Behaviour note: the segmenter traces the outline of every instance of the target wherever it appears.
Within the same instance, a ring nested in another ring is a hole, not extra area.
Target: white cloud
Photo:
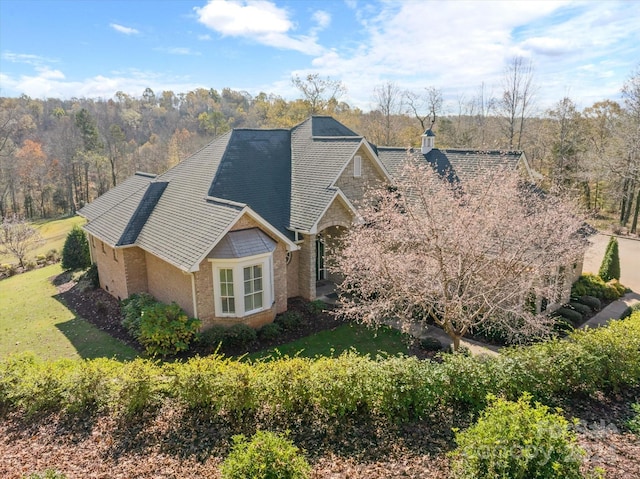
[[[208,4],[203,7],[194,7],[199,22],[225,36],[248,38],[262,44],[278,48],[298,51],[309,54],[319,54],[322,50],[313,35],[300,35],[294,36],[289,33],[295,29],[295,25],[289,18],[289,13],[284,9],[277,7],[274,3],[264,0],[210,0]]]
[[[316,72],[343,81],[349,88],[349,97],[344,100],[367,110],[373,88],[387,81],[395,81],[401,88],[417,91],[432,85],[442,89],[450,112],[454,111],[460,95],[472,96],[483,81],[488,89],[499,95],[505,65],[516,54],[532,60],[535,70],[535,80],[539,88],[538,100],[542,109],[560,99],[567,91],[588,101],[598,101],[592,95],[601,87],[601,98],[616,90],[614,83],[603,85],[600,79],[609,77],[613,69],[604,65],[612,51],[626,51],[627,62],[639,41],[637,25],[640,18],[640,2],[608,2],[604,4],[567,1],[532,2],[528,1],[455,1],[431,1],[427,2],[381,2],[372,9],[370,3],[362,5],[355,14],[364,35],[357,44],[337,50],[326,50],[312,60],[311,68],[294,70],[292,74],[303,75]],[[596,73],[576,72],[580,65],[594,63]]]
[[[206,86],[182,77],[173,77],[160,73],[147,71],[131,70],[113,73],[109,75],[99,75],[79,80],[67,80],[64,74],[57,70],[39,70],[33,75],[22,75],[18,77],[5,74],[0,74],[0,94],[5,95],[16,96],[23,93],[34,98],[71,98],[76,97],[83,98],[112,98],[118,90],[139,98],[147,86],[156,91],[170,90],[176,92],[185,92]]]
[[[56,60],[37,55],[31,54],[24,54],[9,52],[2,52],[2,59],[14,63],[20,63],[32,65],[37,66],[47,63],[55,63],[58,61]]]
[[[172,47],[174,48],[170,48],[166,49],[167,53],[175,55],[194,56],[199,56],[200,54],[199,52],[195,52],[190,49],[191,48],[185,47]]]
[[[202,35],[198,35],[198,40],[205,41],[210,41],[212,39],[210,35],[208,34],[200,34]]]
[[[126,35],[136,35],[140,33],[138,30],[133,28],[114,23],[110,23],[109,26],[113,29],[117,31]]]
[[[312,19],[316,22],[319,29],[325,29],[330,25],[331,21],[331,15],[325,11],[319,10],[312,15]]]

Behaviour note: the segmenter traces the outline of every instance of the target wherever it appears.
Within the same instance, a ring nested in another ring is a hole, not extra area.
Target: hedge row
[[[283,358],[265,363],[240,362],[218,356],[195,358],[183,363],[159,363],[141,359],[125,363],[105,359],[45,362],[30,356],[15,356],[0,362],[0,409],[18,411],[28,414],[55,412],[74,414],[80,412],[104,412],[120,415],[152,413],[165,401],[178,401],[184,408],[196,410],[201,414],[248,418],[258,414],[262,417],[271,414],[292,423],[311,414],[326,419],[366,415],[401,421],[418,419],[435,411],[456,408],[478,411],[485,407],[488,392],[514,401],[525,391],[530,392],[535,400],[553,402],[578,392],[613,391],[640,384],[640,312],[634,312],[628,319],[613,322],[606,328],[576,331],[564,340],[555,340],[526,347],[506,349],[496,357],[469,357],[461,355],[444,355],[441,364],[403,357],[373,359],[346,353],[338,358]]]

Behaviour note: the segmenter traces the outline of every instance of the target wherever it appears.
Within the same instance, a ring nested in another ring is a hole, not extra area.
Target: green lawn
[[[56,264],[5,279],[0,282],[0,359],[6,358],[9,354],[30,351],[45,359],[112,357],[121,360],[131,359],[137,356],[136,351],[118,340],[99,330],[83,319],[78,317],[60,301],[56,298],[57,290],[48,279],[61,273],[61,266]]]
[[[312,358],[318,356],[336,356],[351,349],[363,355],[368,354],[374,357],[379,354],[386,355],[409,354],[406,338],[400,331],[387,327],[382,327],[376,330],[371,329],[359,324],[344,324],[332,330],[323,331],[287,344],[281,345],[274,349],[255,353],[248,355],[248,359],[254,360],[282,355],[308,357]]]
[[[45,241],[42,245],[33,250],[28,252],[26,260],[30,260],[41,254],[45,254],[52,249],[56,249],[60,254],[61,252],[68,232],[76,225],[82,225],[87,221],[78,215],[73,217],[51,220],[39,220],[31,223],[36,228]],[[17,264],[18,262],[16,258],[10,255],[4,255],[0,254],[0,264]]]

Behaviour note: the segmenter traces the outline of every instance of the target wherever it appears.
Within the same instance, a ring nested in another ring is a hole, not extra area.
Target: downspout
[[[191,272],[193,273],[190,273],[191,278],[192,290],[193,310],[194,314],[193,314],[195,318],[198,318],[197,305],[196,287],[195,284],[195,273]]]

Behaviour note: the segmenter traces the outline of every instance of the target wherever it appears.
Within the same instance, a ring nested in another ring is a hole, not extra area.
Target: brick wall
[[[149,253],[145,253],[145,258],[147,269],[148,292],[159,301],[169,304],[174,301],[190,316],[194,316],[192,293],[191,275],[164,261]]]
[[[88,238],[91,250],[91,255],[98,269],[100,287],[107,291],[116,298],[121,299],[128,297],[127,285],[125,268],[122,250],[113,248],[88,233]]]
[[[136,293],[148,291],[147,272],[145,254],[144,250],[137,247],[123,248],[121,251],[125,268],[125,272],[127,288],[127,294],[130,295]]]

